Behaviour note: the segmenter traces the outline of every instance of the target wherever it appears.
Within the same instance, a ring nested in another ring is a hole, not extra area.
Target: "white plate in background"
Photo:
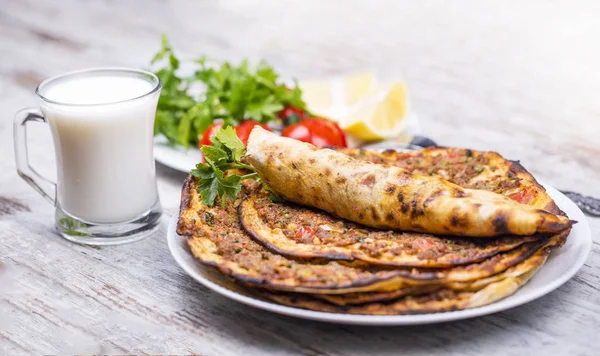
[[[187,173],[196,166],[196,164],[200,162],[201,152],[197,147],[191,147],[187,149],[181,146],[174,146],[169,144],[165,136],[159,135],[154,138],[154,152],[155,160],[164,165],[179,171]]]

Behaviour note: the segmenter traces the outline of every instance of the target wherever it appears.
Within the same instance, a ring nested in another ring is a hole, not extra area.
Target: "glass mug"
[[[60,75],[43,81],[36,90],[41,109],[24,109],[16,114],[14,122],[14,139],[16,164],[19,175],[51,203],[56,206],[55,221],[59,233],[68,240],[83,244],[104,245],[131,242],[144,237],[158,228],[162,210],[158,196],[153,151],[153,128],[157,104],[162,86],[160,79],[152,73],[141,70],[122,68],[94,68]],[[49,123],[56,153],[57,183],[53,182],[37,173],[29,164],[27,155],[26,124],[31,121]]]

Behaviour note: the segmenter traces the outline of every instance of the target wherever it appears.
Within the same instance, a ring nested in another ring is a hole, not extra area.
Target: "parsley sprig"
[[[215,200],[218,195],[224,207],[226,198],[235,200],[241,189],[241,181],[251,178],[257,178],[258,176],[253,167],[247,164],[242,163],[241,159],[247,147],[239,140],[233,127],[229,126],[217,131],[215,136],[211,138],[212,145],[206,145],[201,148],[206,164],[200,163],[189,173],[199,179],[197,189],[202,198],[203,204],[213,207]],[[238,169],[252,172],[244,175],[232,174],[226,175],[227,170]]]

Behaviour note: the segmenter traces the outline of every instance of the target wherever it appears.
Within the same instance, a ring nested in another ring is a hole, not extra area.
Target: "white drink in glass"
[[[131,242],[147,236],[158,229],[162,210],[157,192],[153,146],[153,129],[156,109],[162,86],[159,77],[145,70],[122,68],[94,68],[65,74],[45,80],[36,89],[41,108],[26,108],[15,114],[14,127],[15,161],[19,175],[55,207],[55,222],[59,233],[68,240],[83,244],[106,245]],[[57,182],[53,181],[39,174],[30,164],[27,153],[27,127],[29,122],[49,123],[55,147],[57,170]]]
[[[122,222],[136,218],[148,210],[158,199],[155,177],[155,167],[153,157],[153,125],[158,98],[158,94],[140,98],[154,89],[152,83],[142,78],[104,75],[98,76],[92,75],[67,79],[51,84],[40,94],[49,101],[42,102],[41,109],[52,130],[56,153],[58,177],[57,196],[58,205],[67,213],[85,221],[100,223]]]

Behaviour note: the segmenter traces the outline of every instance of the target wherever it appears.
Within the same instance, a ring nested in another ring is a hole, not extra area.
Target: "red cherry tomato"
[[[313,132],[313,140],[317,139],[322,141],[326,144],[323,146],[347,147],[347,143],[345,134],[341,128],[334,122],[320,118],[310,118],[303,121],[308,128]],[[322,145],[317,147],[323,147]]]
[[[303,110],[290,106],[288,106],[278,113],[278,117],[281,118],[285,126],[293,125],[306,118],[306,114]]]
[[[291,125],[285,128],[282,133],[282,136],[292,138],[301,141],[311,143],[312,141],[312,135],[309,129],[302,122],[297,124]]]
[[[223,127],[223,122],[215,122],[208,127],[203,134],[199,144],[200,148],[205,145],[211,145],[212,143],[210,140],[211,137],[215,135],[218,130]]]
[[[212,124],[204,131],[204,132],[198,144],[201,151],[202,146],[207,145],[212,145],[210,138],[215,135],[218,130],[223,127],[223,122],[216,122]],[[205,162],[204,157],[201,153],[201,163],[206,163],[206,160]]]
[[[302,109],[296,108],[292,106],[287,106],[280,112],[279,112],[278,116],[283,119],[289,116],[294,114],[299,116],[301,118],[305,118],[305,113]]]
[[[346,137],[344,133],[336,123],[320,118],[311,118],[309,119],[305,119],[297,124],[289,126],[282,132],[282,136],[293,138],[301,141],[310,143],[318,147],[334,146],[339,147],[347,147]]]
[[[236,130],[236,134],[240,140],[245,144],[243,145],[247,145],[248,138],[253,128],[257,125],[268,131],[273,131],[265,124],[259,123],[253,120],[245,120],[240,123],[235,129]]]

